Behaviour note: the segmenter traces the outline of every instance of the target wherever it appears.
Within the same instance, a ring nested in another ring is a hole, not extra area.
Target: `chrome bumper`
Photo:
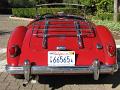
[[[58,67],[42,66],[32,66],[31,67],[30,62],[29,60],[25,60],[24,63],[24,65],[22,66],[15,67],[6,65],[6,71],[11,74],[24,74],[25,80],[23,85],[26,86],[30,80],[30,76],[34,74],[38,75],[43,74],[93,74],[94,76],[94,80],[98,80],[99,79],[99,75],[100,73],[104,73],[108,74],[107,73],[111,74],[117,71],[118,70],[118,66],[117,64],[113,65],[100,65],[100,64],[99,60],[95,60],[91,66],[77,66],[67,67],[69,66],[65,67],[66,66],[62,67]]]
[[[30,74],[69,74],[73,73],[86,74],[90,74],[94,73],[95,68],[92,66],[83,66],[77,67],[79,66],[67,67],[56,67],[42,66],[31,66],[30,69]],[[26,68],[29,68],[26,66],[27,67],[23,66],[15,67],[6,65],[6,71],[11,74],[24,74],[26,70]],[[99,68],[99,72],[102,73],[113,73],[117,71],[118,70],[118,66],[116,63],[115,65],[111,65],[109,66],[105,65],[101,65]]]
[[[94,80],[98,80],[99,78],[99,74],[102,73],[107,73],[111,74],[117,71],[118,70],[118,66],[117,64],[113,65],[107,65],[109,66],[105,65],[100,65],[100,62],[97,60],[95,60],[91,66],[80,66],[64,67],[57,67],[41,66],[31,66],[29,60],[25,60],[24,63],[24,65],[22,66],[15,67],[6,65],[6,71],[11,74],[24,74],[25,80],[24,84],[22,84],[26,86],[30,80],[30,76],[34,74],[38,75],[39,73],[39,75],[42,74],[93,74],[94,76]]]

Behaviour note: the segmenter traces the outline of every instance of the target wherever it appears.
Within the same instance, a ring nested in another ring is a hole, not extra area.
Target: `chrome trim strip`
[[[84,7],[86,5],[77,4],[73,3],[75,4],[67,3],[50,3],[48,4],[40,4],[35,6],[38,7],[45,6],[58,5],[68,5],[75,6],[79,6]]]
[[[90,74],[94,73],[94,67],[90,66],[85,66],[77,67],[79,66],[69,67],[55,67],[41,66],[31,66],[31,74],[63,74],[61,73],[66,74],[75,73],[86,74]],[[118,65],[116,64],[114,65],[109,65],[111,66],[107,65],[109,66],[105,65],[101,65],[99,69],[99,72],[102,73],[112,73],[117,71],[118,69]],[[6,65],[6,71],[11,74],[24,74],[24,66],[15,67]]]

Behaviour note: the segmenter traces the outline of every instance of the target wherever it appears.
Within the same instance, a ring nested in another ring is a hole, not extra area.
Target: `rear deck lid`
[[[55,17],[53,18],[46,18],[42,20],[37,21],[34,23],[33,24],[33,31],[31,40],[30,44],[30,48],[32,49],[41,50],[57,50],[57,49],[62,47],[66,49],[67,50],[77,50],[81,48],[84,48],[84,38],[87,37],[92,38],[90,37],[95,37],[94,29],[93,28],[90,24],[91,23],[82,18],[77,18],[77,19],[72,17],[68,18],[64,17]]]

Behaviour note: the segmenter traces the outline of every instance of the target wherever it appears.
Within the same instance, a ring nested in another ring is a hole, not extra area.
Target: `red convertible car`
[[[11,74],[15,76],[17,76],[24,75],[26,82],[24,83],[28,83],[31,75],[35,75],[64,74],[93,74],[95,80],[99,80],[99,74],[112,74],[117,71],[118,68],[116,56],[116,47],[115,42],[111,33],[107,27],[100,25],[96,25],[86,19],[86,18],[78,16],[72,15],[59,14],[55,15],[46,14],[46,15],[41,16],[30,23],[29,25],[25,26],[20,26],[16,27],[14,31],[12,33],[9,40],[7,50],[7,60],[6,71]]]

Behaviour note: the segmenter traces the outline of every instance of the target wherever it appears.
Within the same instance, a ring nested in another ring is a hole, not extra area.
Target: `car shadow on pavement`
[[[82,84],[80,85],[85,84],[85,85],[90,84],[95,84],[93,85],[98,84],[112,84],[112,87],[110,88],[116,88],[120,83],[120,77],[119,79],[120,75],[120,71],[117,72],[113,75],[100,75],[100,77],[98,81],[93,80],[93,75],[59,75],[45,76],[40,76],[39,83],[44,84],[49,84],[49,88],[50,87],[53,89],[51,90],[57,89],[66,85],[77,85]]]
[[[120,83],[120,70],[119,70],[115,73],[113,74],[115,75],[100,75],[100,76],[99,80],[95,81],[97,80],[93,80],[93,75],[49,75],[43,76],[45,75],[40,76],[39,81],[39,83],[44,84],[49,84],[49,87],[53,88],[52,89],[52,90],[60,88],[66,85],[77,85],[82,84],[80,85],[84,84],[86,85],[91,84],[95,84],[93,85],[98,84],[112,84],[112,87],[110,88],[116,88]],[[120,60],[120,55],[119,57],[120,53],[120,49],[117,49],[118,57],[119,62]]]

